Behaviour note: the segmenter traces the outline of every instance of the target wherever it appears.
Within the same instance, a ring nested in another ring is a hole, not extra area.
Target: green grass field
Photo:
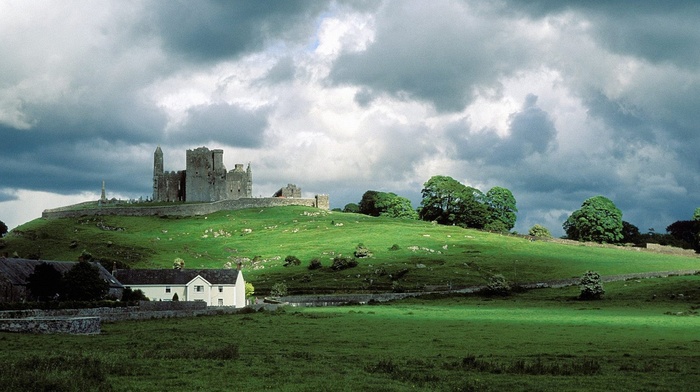
[[[577,287],[531,290],[500,299],[473,295],[431,296],[376,305],[317,308],[285,308],[281,311],[106,324],[99,336],[24,335],[0,332],[0,390],[104,391],[260,391],[398,391],[411,390],[434,391],[693,391],[700,385],[700,321],[700,275],[608,282],[603,301],[576,301]],[[171,268],[174,258],[184,258],[187,268],[220,268],[243,260],[245,277],[255,285],[257,294],[265,294],[273,283],[285,282],[293,293],[378,292],[395,289],[422,290],[425,285],[450,285],[454,288],[484,284],[489,276],[500,272],[515,284],[578,277],[588,269],[607,275],[658,271],[699,270],[697,257],[665,255],[634,250],[557,244],[427,223],[321,211],[300,206],[225,212],[193,218],[113,217],[29,221],[4,239],[4,252],[39,256],[44,259],[76,260],[84,249],[107,263],[118,262],[136,268]],[[360,259],[357,268],[333,272],[329,267],[334,256],[351,254],[360,242],[373,251],[373,257]],[[303,260],[300,266],[282,267],[287,254]],[[310,272],[306,267],[312,258],[320,259],[324,267]]]
[[[254,284],[259,294],[265,294],[274,283],[285,282],[292,293],[379,292],[395,289],[422,290],[425,285],[451,285],[456,288],[484,284],[490,275],[500,273],[513,282],[522,283],[577,277],[589,269],[607,275],[641,272],[699,269],[700,261],[696,257],[673,256],[630,250],[564,245],[447,226],[434,225],[428,222],[380,218],[300,207],[270,208],[223,212],[202,217],[181,218],[141,217],[86,217],[78,219],[35,220],[18,227],[5,240],[4,252],[57,260],[76,260],[82,251],[86,250],[109,266],[113,261],[137,268],[171,268],[174,258],[185,259],[186,268],[222,268],[242,260],[246,279]],[[332,258],[340,254],[351,255],[360,242],[373,251],[373,257],[361,259],[358,267],[343,271],[333,271],[329,268]],[[294,255],[302,261],[301,266],[283,267],[284,257]],[[307,270],[308,262],[317,257],[325,267],[314,271]],[[396,244],[399,250],[390,250]]]
[[[0,333],[1,386],[4,390],[223,391],[233,390],[322,391],[505,391],[693,391],[700,382],[700,338],[697,311],[700,306],[700,275],[616,282],[606,285],[607,294],[602,301],[584,302],[576,300],[577,288],[534,290],[505,298],[484,298],[476,296],[430,297],[378,305],[318,308],[285,308],[281,311],[205,317],[105,324],[100,336],[59,336]]]

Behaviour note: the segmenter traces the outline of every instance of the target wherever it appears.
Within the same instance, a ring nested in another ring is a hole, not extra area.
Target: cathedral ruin
[[[153,201],[183,201],[209,202],[227,200],[234,200],[252,197],[252,173],[250,163],[245,170],[242,164],[236,164],[233,170],[228,171],[223,163],[223,150],[219,149],[209,150],[206,146],[186,151],[186,170],[165,172],[164,170],[163,153],[159,145],[154,154],[153,189]]]

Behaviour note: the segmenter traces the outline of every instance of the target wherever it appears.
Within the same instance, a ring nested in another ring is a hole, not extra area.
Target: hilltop
[[[185,268],[230,268],[241,262],[247,277],[261,294],[278,282],[285,282],[293,293],[421,290],[427,285],[449,286],[456,288],[484,284],[492,274],[501,274],[514,283],[530,283],[548,280],[573,278],[590,269],[604,275],[698,269],[698,258],[645,252],[632,248],[604,248],[562,244],[451,226],[442,226],[422,221],[395,219],[329,211],[306,207],[290,206],[220,212],[204,216],[186,217],[164,217],[88,216],[79,218],[37,219],[15,228],[4,240],[3,253],[50,260],[75,260],[85,250],[109,267],[114,263],[131,268],[171,268],[175,257],[185,260]],[[331,271],[332,258],[340,256],[351,256],[360,243],[369,250],[373,256],[360,259],[357,267],[340,271]],[[285,258],[291,255],[300,259],[301,265],[283,267]],[[323,267],[314,271],[307,268],[311,259],[318,259]]]

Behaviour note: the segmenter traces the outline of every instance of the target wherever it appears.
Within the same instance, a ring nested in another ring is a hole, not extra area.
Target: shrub
[[[528,234],[531,236],[545,238],[552,238],[551,234],[547,228],[541,225],[537,224],[536,224],[530,228]]]
[[[512,288],[510,284],[503,275],[497,274],[490,277],[489,282],[486,287],[482,290],[484,294],[491,295],[508,296],[511,292]]]
[[[255,293],[255,289],[251,282],[245,282],[245,297],[248,298],[252,297]]]
[[[354,257],[358,258],[372,257],[374,255],[372,253],[365,245],[361,243],[359,244],[358,244],[354,252]]]
[[[172,296],[172,300],[173,302],[177,302],[179,301],[179,297],[177,293],[174,293],[173,298]]]
[[[313,258],[309,263],[308,269],[311,270],[319,269],[323,267],[322,266],[321,261],[317,258]]]
[[[173,269],[177,269],[179,270],[184,269],[185,265],[185,261],[181,258],[175,258],[173,264]]]
[[[288,291],[287,286],[285,283],[275,283],[271,288],[270,295],[274,297],[281,297],[286,296]]]
[[[580,292],[579,299],[586,300],[595,300],[600,299],[605,292],[601,279],[600,275],[596,272],[590,270],[585,273],[582,276],[579,284],[580,288]]]
[[[125,302],[149,301],[149,299],[145,295],[143,291],[139,289],[133,291],[129,286],[123,290],[123,292],[121,300]],[[174,294],[177,295],[177,293]],[[175,300],[175,298],[172,299]]]
[[[283,266],[286,267],[293,265],[296,266],[301,264],[301,263],[300,259],[295,256],[291,255],[289,255],[285,258]]]
[[[331,269],[335,271],[345,270],[346,269],[356,267],[358,264],[357,260],[351,257],[340,256],[336,256],[332,262]]]

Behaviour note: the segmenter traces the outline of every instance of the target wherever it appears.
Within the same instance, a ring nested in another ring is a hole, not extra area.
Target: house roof
[[[0,257],[0,275],[4,276],[12,285],[26,285],[28,277],[33,273],[36,266],[42,263],[46,263],[51,265],[59,272],[64,274],[79,262],[63,261],[35,260],[15,258],[8,258]],[[93,262],[91,264],[97,267],[101,278],[109,283],[111,288],[123,288],[122,284],[105,269],[101,264]]]
[[[132,269],[120,269],[116,271],[116,277],[123,285],[185,285],[198,276],[200,276],[212,284],[235,284],[238,276],[238,269]]]

